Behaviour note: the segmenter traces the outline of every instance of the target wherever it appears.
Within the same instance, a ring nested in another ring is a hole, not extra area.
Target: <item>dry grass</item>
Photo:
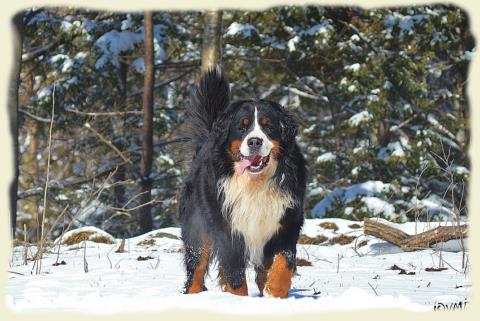
[[[115,252],[116,253],[124,253],[125,251],[125,239],[122,239],[122,240],[119,246]]]
[[[301,258],[296,258],[296,266],[312,266],[312,263],[309,261],[305,259]]]
[[[356,247],[359,248],[360,248],[368,244],[368,241],[366,240],[362,240],[360,243],[359,241],[357,245],[356,243]]]
[[[138,246],[152,246],[156,244],[156,240],[152,238],[153,239],[146,239],[138,242],[137,245]]]
[[[349,244],[357,237],[355,236],[350,236],[343,234],[340,235],[335,237],[334,236],[331,240],[330,238],[330,244],[337,244],[344,245]]]
[[[152,259],[154,259],[153,257],[149,256],[138,256],[137,259],[137,261],[144,261]]]
[[[362,226],[356,223],[354,223],[347,226],[352,229],[357,229],[362,227]]]
[[[328,238],[327,237],[323,235],[319,235],[315,237],[310,237],[306,235],[302,234],[299,238],[297,243],[300,244],[320,244],[328,240]]]
[[[71,245],[80,243],[81,242],[86,240],[98,243],[111,244],[115,243],[114,242],[111,238],[105,236],[99,235],[92,235],[96,233],[92,231],[81,231],[83,232],[74,233],[71,235],[63,239],[63,243],[67,245]]]
[[[338,225],[337,227],[336,223],[332,222],[323,222],[319,224],[319,226],[325,229],[329,229],[335,231],[339,230],[338,229]]]
[[[159,238],[166,237],[171,239],[175,239],[179,240],[180,238],[178,236],[168,233],[164,232],[160,232],[158,233],[157,233],[151,236],[153,238]]]

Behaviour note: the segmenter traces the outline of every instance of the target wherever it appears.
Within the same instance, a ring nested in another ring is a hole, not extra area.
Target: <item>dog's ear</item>
[[[280,122],[280,124],[282,136],[285,140],[285,141],[290,143],[295,141],[295,138],[298,132],[298,123],[296,117],[289,111],[284,107],[280,105],[282,116]]]

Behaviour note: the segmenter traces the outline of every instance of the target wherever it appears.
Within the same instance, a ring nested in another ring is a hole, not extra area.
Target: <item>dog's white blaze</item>
[[[258,180],[252,179],[250,175],[235,175],[219,182],[219,190],[224,192],[225,200],[223,204],[222,211],[224,215],[229,215],[229,219],[231,223],[232,233],[239,233],[244,237],[246,248],[246,253],[249,257],[250,261],[256,265],[262,264],[264,246],[276,233],[280,226],[279,222],[288,207],[292,207],[294,203],[292,197],[279,190],[274,182],[270,177],[275,172],[276,164],[269,164],[265,169],[267,178]]]
[[[268,156],[271,150],[274,146],[271,141],[262,129],[258,122],[258,111],[255,106],[254,117],[254,125],[253,129],[249,132],[242,142],[240,147],[240,151],[242,155],[246,156],[250,156],[250,150],[248,146],[248,139],[255,137],[262,139],[263,143],[259,151],[259,156]]]

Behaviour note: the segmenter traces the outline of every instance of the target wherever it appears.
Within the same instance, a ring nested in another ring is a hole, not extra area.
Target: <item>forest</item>
[[[477,53],[467,13],[457,6],[439,4],[418,6],[364,9],[359,7],[280,6],[259,10],[210,9],[194,11],[157,11],[117,12],[68,7],[36,7],[19,12],[13,17],[15,58],[9,96],[17,177],[11,187],[11,235],[13,239],[5,301],[13,311],[76,311],[91,313],[109,313],[180,309],[207,309],[223,313],[302,313],[336,309],[397,308],[418,311],[465,309],[469,301],[471,284],[468,239],[470,160],[468,152],[470,143],[469,64]],[[192,90],[203,72],[216,65],[222,66],[230,83],[232,99],[266,99],[278,102],[294,114],[299,125],[297,141],[308,165],[307,190],[304,211],[305,220],[296,247],[292,284],[285,300],[261,297],[253,269],[246,269],[247,297],[223,293],[216,279],[218,266],[213,263],[204,280],[208,293],[181,295],[185,272],[181,267],[185,252],[178,215],[178,195],[192,160],[187,118]]]
[[[57,237],[69,227],[96,226],[118,237],[128,237],[157,228],[177,225],[176,197],[191,157],[185,132],[184,117],[191,89],[206,62],[213,61],[223,66],[231,84],[233,98],[264,98],[276,101],[294,112],[301,126],[298,141],[308,162],[309,174],[305,216],[310,217],[333,217],[361,220],[366,217],[381,217],[396,223],[419,220],[446,221],[467,215],[469,164],[469,109],[466,94],[469,62],[475,51],[467,14],[455,6],[425,6],[366,10],[354,7],[286,6],[259,11],[217,10],[178,12],[153,12],[151,19],[153,34],[153,66],[146,65],[144,12],[101,12],[72,8],[32,8],[16,16],[16,23],[20,31],[20,76],[18,82],[18,162],[19,168],[15,235],[20,239],[38,240],[43,225],[51,238]],[[145,104],[144,85],[149,72],[153,78],[151,104]]]

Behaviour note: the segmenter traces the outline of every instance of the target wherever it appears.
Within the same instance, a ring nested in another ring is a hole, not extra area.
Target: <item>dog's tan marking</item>
[[[230,154],[231,152],[232,159],[236,161],[239,157],[239,150],[242,142],[239,140],[233,140],[230,144]]]
[[[238,289],[235,289],[229,284],[224,275],[224,273],[220,268],[219,277],[219,282],[221,286],[222,290],[222,291],[231,293],[235,295],[246,296],[248,295],[248,288],[247,286],[245,272],[243,277],[243,281],[241,285]]]
[[[242,119],[242,125],[247,126],[249,126],[251,122],[249,118],[246,117]]]
[[[260,120],[260,124],[264,126],[267,126],[269,123],[269,119],[266,117],[262,117]]]
[[[210,245],[208,241],[204,241],[201,254],[200,262],[197,268],[195,269],[192,281],[192,283],[188,289],[187,288],[187,293],[190,294],[198,293],[204,291],[204,281],[205,275],[208,265],[210,250]]]
[[[288,268],[286,256],[282,253],[278,253],[280,254],[275,255],[273,262],[267,273],[267,278],[263,294],[268,297],[285,298],[288,296],[288,292],[291,286],[291,281],[293,274],[293,270]]]
[[[271,155],[275,158],[279,158],[278,157],[280,154],[280,142],[277,140],[272,140],[273,147],[271,151]]]

